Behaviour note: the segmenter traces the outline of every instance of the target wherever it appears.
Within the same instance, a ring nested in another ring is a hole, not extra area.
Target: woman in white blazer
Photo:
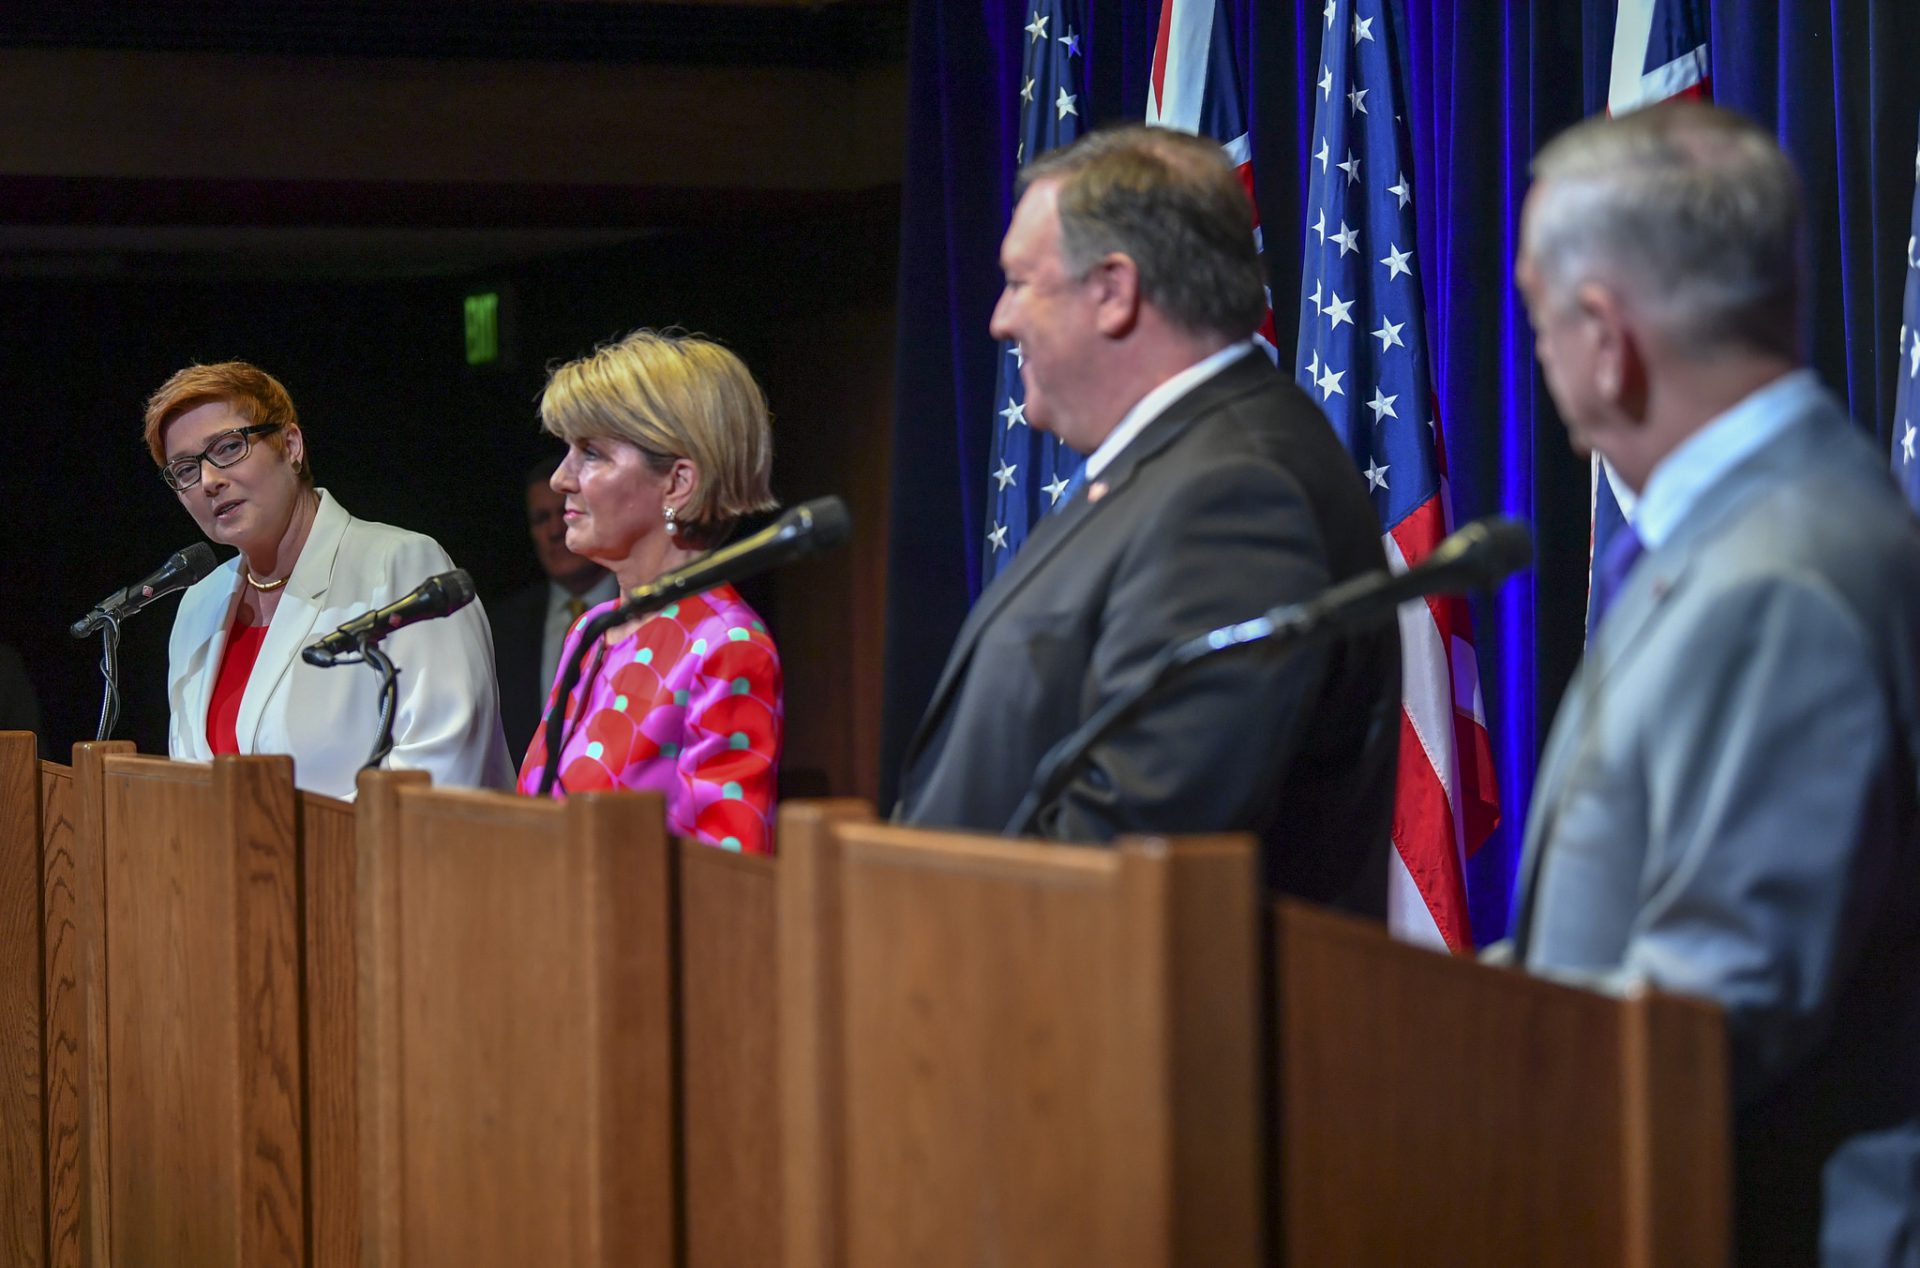
[[[301,428],[291,400],[278,380],[244,361],[185,368],[167,381],[147,402],[144,437],[164,479],[208,538],[240,552],[186,592],[175,617],[169,652],[170,755],[205,762],[220,752],[291,754],[299,788],[342,798],[354,796],[356,774],[375,742],[379,714],[375,676],[361,667],[316,668],[299,659],[302,648],[362,612],[386,605],[453,565],[444,550],[427,536],[354,518],[312,480]],[[389,634],[383,646],[400,670],[389,767],[426,770],[437,784],[509,789],[515,780],[499,717],[490,631],[477,601],[446,618],[422,622]]]

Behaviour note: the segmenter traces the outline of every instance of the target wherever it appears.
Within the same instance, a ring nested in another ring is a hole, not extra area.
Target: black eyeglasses
[[[267,423],[251,425],[218,434],[197,456],[177,459],[166,464],[160,471],[164,480],[174,491],[184,491],[198,484],[201,479],[203,463],[210,462],[217,468],[231,467],[245,458],[251,450],[251,437],[271,433],[280,429],[281,423]]]

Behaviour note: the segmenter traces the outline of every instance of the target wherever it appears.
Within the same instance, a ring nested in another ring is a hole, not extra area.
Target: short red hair
[[[165,465],[164,433],[167,426],[185,412],[211,402],[221,402],[252,424],[278,424],[282,430],[266,437],[265,441],[284,453],[285,429],[298,426],[297,412],[284,386],[276,378],[248,362],[233,361],[204,365],[193,365],[176,372],[150,396],[145,406],[144,437],[156,465]],[[311,470],[303,460],[299,473],[311,485]]]

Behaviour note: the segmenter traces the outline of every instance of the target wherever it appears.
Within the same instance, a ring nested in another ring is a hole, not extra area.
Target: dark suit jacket
[[[522,760],[541,719],[540,713],[552,684],[540,681],[544,631],[549,583],[543,579],[513,593],[487,609],[493,629],[501,714],[509,752],[516,765]]]
[[[1174,641],[1319,593],[1330,584],[1385,565],[1380,525],[1352,461],[1310,399],[1257,353],[1245,356],[1179,399],[1123,450],[1099,479],[1038,526],[1013,564],[984,592],[964,624],[904,764],[899,821],[1000,831],[1027,791],[1042,757]],[[1281,653],[1258,647],[1227,652],[1182,672],[1094,750],[1075,781],[1041,813],[1041,832],[1049,838],[1101,843],[1123,833],[1251,830],[1263,838],[1265,879],[1271,888],[1382,916],[1399,726],[1400,662],[1397,629],[1390,625],[1363,637]]]

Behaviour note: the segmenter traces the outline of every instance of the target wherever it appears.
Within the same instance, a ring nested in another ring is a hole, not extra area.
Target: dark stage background
[[[546,367],[640,324],[685,326],[728,342],[760,377],[776,414],[775,492],[788,503],[831,492],[847,494],[865,528],[863,549],[792,570],[750,589],[789,658],[790,764],[805,782],[872,794],[875,728],[854,726],[856,627],[872,630],[877,660],[878,580],[897,206],[885,191],[848,210],[665,233],[647,240],[464,276],[353,283],[312,276],[262,282],[241,274],[168,279],[0,278],[8,341],[0,366],[0,455],[8,495],[0,500],[0,548],[9,562],[0,636],[21,649],[42,701],[47,739],[55,755],[93,734],[99,702],[96,641],[71,641],[64,627],[98,597],[144,573],[199,534],[158,475],[140,439],[142,401],[170,372],[189,362],[242,358],[265,366],[289,387],[306,429],[317,481],[356,515],[429,532],[475,577],[484,600],[539,578],[525,534],[521,478],[529,463],[556,450],[537,430],[537,399]],[[153,753],[166,751],[165,663],[173,600],[168,598],[124,626],[122,737]],[[511,309],[507,361],[476,370],[465,365],[461,300],[470,289],[500,289]]]
[[[6,563],[0,638],[20,646],[44,707],[50,756],[94,733],[97,646],[69,641],[64,626],[111,589],[140,576],[197,534],[139,444],[141,402],[164,377],[191,360],[252,359],[287,382],[309,433],[317,476],[353,513],[434,534],[490,600],[538,576],[524,527],[522,474],[542,448],[534,406],[547,367],[639,325],[683,325],[734,346],[764,385],[775,414],[775,492],[789,502],[840,491],[858,528],[849,548],[781,571],[752,590],[788,663],[786,781],[792,790],[874,795],[878,783],[881,635],[906,37],[905,0],[757,0],[751,4],[592,0],[490,0],[485,4],[368,4],[331,0],[171,0],[165,5],[0,5],[0,464],[0,547]],[[127,623],[121,735],[163,752],[165,649],[174,600]],[[478,371],[465,365],[463,297],[490,288],[504,296],[505,360]]]

